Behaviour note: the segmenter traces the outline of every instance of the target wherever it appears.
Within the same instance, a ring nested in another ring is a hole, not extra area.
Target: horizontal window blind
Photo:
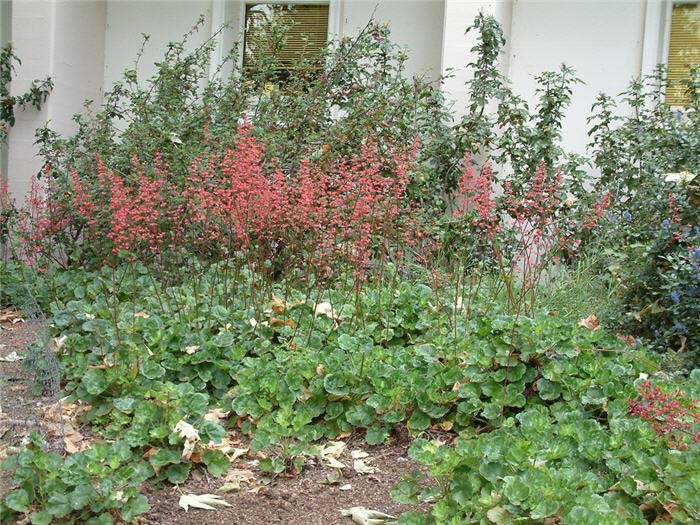
[[[255,4],[246,6],[244,58],[244,67],[248,66],[256,59],[268,56],[274,56],[283,68],[289,68],[297,59],[315,57],[327,43],[329,5],[279,4]],[[274,49],[271,43],[271,36],[273,28],[278,24],[286,29],[283,45],[278,49]]]
[[[689,67],[700,66],[700,4],[680,4],[674,5],[672,11],[671,30],[668,57],[668,83],[666,93],[666,103],[673,105],[683,105],[687,100],[682,80],[688,77]]]

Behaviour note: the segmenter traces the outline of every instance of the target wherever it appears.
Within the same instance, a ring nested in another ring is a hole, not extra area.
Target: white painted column
[[[31,108],[16,113],[16,125],[10,132],[8,144],[7,177],[9,190],[21,204],[30,186],[30,179],[42,168],[42,159],[37,156],[38,151],[35,145],[35,130],[49,122],[51,128],[62,134],[70,134],[76,129],[71,116],[82,111],[84,100],[89,99],[99,106],[102,100],[102,82],[104,66],[104,42],[106,3],[98,0],[79,2],[65,2],[54,0],[33,0],[13,3],[12,16],[12,36],[17,56],[22,60],[22,65],[17,68],[17,76],[12,84],[12,94],[25,93],[33,80],[51,76],[54,82],[54,88],[41,112]]]
[[[445,0],[441,68],[443,75],[451,75],[445,81],[443,87],[447,99],[455,102],[454,113],[457,118],[464,114],[469,96],[467,82],[472,78],[466,66],[476,58],[471,49],[475,46],[477,36],[475,32],[465,33],[480,12],[493,16],[500,22],[507,41],[510,41],[510,33],[512,21],[512,0],[487,0],[483,1],[465,0]],[[504,74],[508,74],[509,56],[509,50],[506,46],[500,64],[501,69]]]
[[[11,33],[12,3],[10,0],[2,1],[0,0],[0,46],[4,46],[7,42],[11,40]],[[7,170],[7,145],[3,143],[4,144],[0,144],[0,182],[4,181]]]
[[[672,3],[666,0],[646,0],[641,65],[641,74],[646,75],[651,74],[659,63],[666,63],[667,59],[670,31],[670,26]]]

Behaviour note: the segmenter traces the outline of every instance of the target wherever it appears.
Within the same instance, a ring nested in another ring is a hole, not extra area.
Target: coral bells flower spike
[[[497,205],[493,197],[493,190],[494,176],[491,164],[487,162],[477,174],[471,161],[471,154],[466,154],[463,160],[462,176],[458,188],[462,201],[456,213],[462,215],[470,210],[475,210],[477,218],[472,222],[478,231],[492,238],[500,229],[498,216],[496,212]]]
[[[640,396],[637,400],[628,400],[630,414],[637,416],[649,422],[658,436],[666,441],[669,447],[682,450],[692,443],[700,442],[700,430],[698,426],[700,422],[700,408],[697,400],[687,400],[679,390],[672,393],[667,393],[650,381],[645,379],[637,388]]]

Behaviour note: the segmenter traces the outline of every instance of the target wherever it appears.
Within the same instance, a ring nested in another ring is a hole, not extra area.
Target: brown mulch
[[[217,494],[216,490],[224,481],[209,478],[203,469],[197,469],[185,484],[175,487],[150,487],[145,491],[153,510],[140,521],[143,525],[161,524],[173,524],[182,525],[196,523],[202,525],[244,524],[249,525],[277,524],[294,525],[353,525],[351,519],[341,514],[341,509],[358,506],[380,511],[396,516],[411,510],[426,511],[428,507],[402,505],[393,500],[390,495],[391,488],[418,467],[407,455],[408,444],[394,440],[387,445],[369,448],[360,441],[349,440],[346,452],[338,458],[345,466],[342,482],[332,485],[325,484],[330,468],[322,465],[320,461],[311,458],[300,475],[293,478],[278,477],[266,485],[221,495],[232,507],[218,507],[215,511],[192,509],[186,512],[177,505],[181,494]],[[378,467],[379,471],[373,474],[357,474],[352,467],[353,462],[349,450],[362,447],[373,458],[369,464]]]
[[[182,494],[217,494],[216,490],[224,483],[223,479],[211,478],[203,468],[194,468],[189,480],[180,486],[166,484],[145,486],[144,491],[152,507],[150,512],[135,521],[142,525],[166,524],[229,525],[260,525],[277,524],[300,525],[353,525],[351,519],[342,515],[340,510],[358,505],[397,516],[409,510],[428,511],[428,506],[410,506],[399,504],[390,497],[391,488],[418,467],[407,455],[410,439],[399,433],[391,437],[385,446],[368,447],[360,437],[346,438],[347,449],[338,459],[348,466],[343,471],[343,479],[337,484],[326,484],[327,476],[332,470],[316,457],[308,458],[301,474],[294,477],[267,478],[256,466],[255,455],[239,458],[233,468],[249,469],[255,473],[256,479],[249,485],[245,483],[239,491],[220,494],[232,507],[220,507],[213,511],[191,508],[187,513],[177,504]],[[39,421],[46,412],[47,400],[32,394],[30,377],[22,368],[22,362],[0,362],[0,460],[21,444],[22,440],[33,430],[32,425],[9,424],[8,421]],[[0,358],[14,352],[22,356],[26,348],[38,337],[45,325],[40,321],[12,322],[8,320],[0,320]],[[372,474],[359,474],[354,471],[350,450],[362,449],[369,454],[368,463],[380,470]],[[6,471],[0,471],[0,497],[12,488],[10,477]]]
[[[39,424],[46,406],[45,400],[32,394],[31,389],[32,383],[31,376],[22,367],[21,361],[10,362],[0,361],[0,462],[4,459],[7,453],[20,446],[23,439]],[[0,357],[5,357],[13,352],[22,355],[28,346],[36,340],[38,334],[44,327],[43,321],[16,321],[4,311],[0,325]],[[8,472],[0,470],[0,495],[4,494],[12,487]]]

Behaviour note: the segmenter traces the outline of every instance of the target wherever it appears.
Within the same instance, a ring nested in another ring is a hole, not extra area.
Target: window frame
[[[246,10],[248,6],[263,4],[292,5],[328,5],[328,20],[327,43],[340,36],[341,20],[341,11],[340,0],[241,0],[239,3],[239,22],[238,31],[240,43],[238,57],[238,69],[242,71],[244,53],[243,44],[245,41],[246,19]]]
[[[673,8],[682,5],[689,5],[696,6],[696,8],[700,9],[700,0],[675,0],[667,2],[666,13],[665,36],[663,46],[663,55],[664,59],[663,63],[668,66],[668,62],[670,49],[672,28]],[[668,104],[673,108],[680,107],[682,106],[672,105]]]
[[[677,5],[700,5],[700,0],[663,0],[659,2],[647,0],[643,40],[641,68],[641,75],[648,75],[652,73],[658,64],[668,65],[673,7]],[[672,106],[673,109],[680,106]]]

